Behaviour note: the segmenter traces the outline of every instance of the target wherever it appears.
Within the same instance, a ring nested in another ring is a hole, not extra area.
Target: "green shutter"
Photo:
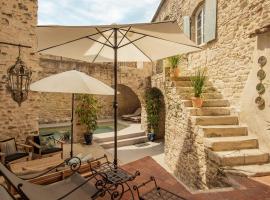
[[[183,19],[183,31],[185,35],[187,35],[188,38],[191,38],[190,29],[190,17],[188,16],[184,16]]]
[[[205,3],[204,23],[204,42],[206,43],[215,39],[216,37],[216,32],[217,14],[217,0],[206,0]]]

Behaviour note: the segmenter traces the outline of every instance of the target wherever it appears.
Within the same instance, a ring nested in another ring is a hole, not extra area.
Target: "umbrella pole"
[[[117,43],[117,28],[114,28],[114,106],[113,104],[114,110],[114,164],[116,167],[118,163],[117,160],[117,110],[118,106],[117,97],[117,52],[118,48]]]
[[[71,136],[70,134],[71,140],[71,147],[70,156],[72,159],[73,155],[73,137],[74,127],[73,123],[74,115],[74,94],[72,94],[72,108],[71,123]]]

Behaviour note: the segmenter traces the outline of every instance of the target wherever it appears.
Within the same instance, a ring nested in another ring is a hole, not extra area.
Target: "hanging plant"
[[[160,113],[162,102],[162,94],[159,89],[155,88],[150,88],[152,89],[147,90],[145,94],[145,100],[146,106],[147,118],[148,132],[153,134],[157,132],[159,124],[160,117]],[[154,138],[149,138],[150,140],[154,140]]]

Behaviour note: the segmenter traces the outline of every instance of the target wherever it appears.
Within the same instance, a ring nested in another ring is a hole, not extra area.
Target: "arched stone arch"
[[[129,86],[122,84],[118,84],[117,89],[119,93],[118,96],[118,115],[121,116],[121,115],[133,113],[137,108],[141,107],[141,101],[140,101],[138,96]]]

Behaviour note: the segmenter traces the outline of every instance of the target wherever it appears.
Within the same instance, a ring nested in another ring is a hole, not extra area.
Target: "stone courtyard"
[[[175,78],[170,71],[170,65],[166,59],[153,62],[118,62],[118,118],[124,115],[133,113],[136,109],[141,108],[141,122],[128,122],[124,130],[118,130],[119,164],[132,171],[138,168],[145,173],[139,180],[154,174],[163,187],[170,187],[172,191],[189,199],[245,199],[256,200],[269,198],[270,152],[269,118],[270,48],[270,0],[265,0],[161,0],[159,5],[152,19],[152,23],[175,20],[182,31],[201,50],[183,55],[179,64],[180,76]],[[13,1],[0,1],[0,139],[13,138],[25,144],[27,137],[44,126],[64,124],[70,125],[72,107],[71,94],[39,93],[30,91],[27,100],[19,106],[12,99],[6,87],[8,69],[16,60],[19,50],[18,46],[6,44],[9,43],[29,46],[32,48],[21,48],[21,57],[32,72],[32,82],[56,74],[74,69],[96,78],[109,86],[114,87],[114,70],[112,62],[93,63],[57,56],[43,54],[37,52],[37,23],[38,1],[29,0]],[[75,155],[82,153],[96,158],[106,154],[113,162],[114,146],[113,131],[94,135],[94,143],[90,146],[84,145],[84,134],[87,128],[81,125],[76,114],[74,127]],[[162,93],[158,127],[155,142],[148,142],[148,134],[146,104],[145,94],[152,87]],[[194,107],[192,103],[193,91],[192,78],[199,67],[207,67],[207,81],[202,94],[203,104],[201,108]],[[113,120],[113,96],[96,96],[102,108],[98,117],[99,121]],[[64,158],[69,158],[70,144],[64,144]],[[259,63],[262,56],[267,60],[263,66]],[[259,84],[265,89],[262,93],[258,88]],[[257,98],[263,99],[263,104],[259,105]],[[261,69],[264,77],[260,78]]]

